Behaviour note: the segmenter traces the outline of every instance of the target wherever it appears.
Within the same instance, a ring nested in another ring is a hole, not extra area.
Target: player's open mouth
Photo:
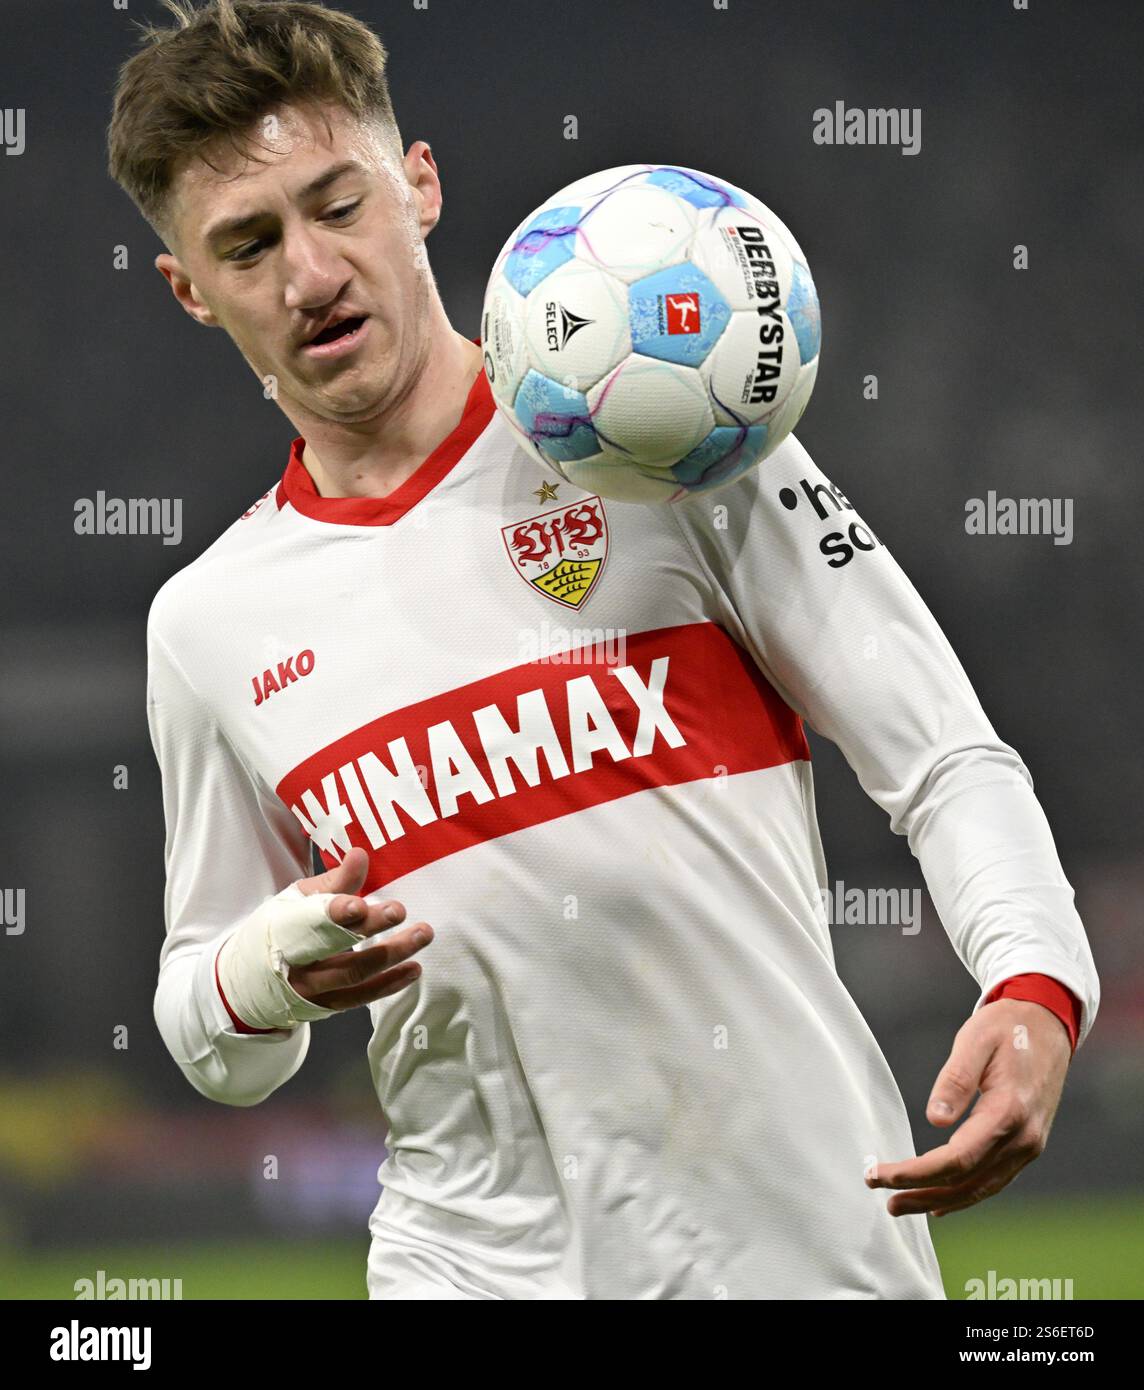
[[[359,315],[345,318],[330,324],[304,345],[303,349],[307,355],[324,358],[335,357],[353,350],[364,340],[368,326],[368,316]]]

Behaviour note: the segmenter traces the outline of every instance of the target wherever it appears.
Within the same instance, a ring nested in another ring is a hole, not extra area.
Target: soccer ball
[[[622,501],[667,502],[726,485],[768,456],[794,428],[807,405],[817,373],[820,341],[819,303],[804,254],[783,223],[758,199],[723,180],[679,166],[629,165],[585,177],[562,189],[519,225],[496,258],[481,313],[484,365],[495,401],[528,453],[577,487]]]

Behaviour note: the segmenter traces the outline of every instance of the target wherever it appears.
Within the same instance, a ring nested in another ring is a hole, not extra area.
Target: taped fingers
[[[293,965],[305,964],[347,949],[362,939],[360,932],[338,925],[329,916],[329,906],[337,895],[327,893],[310,895],[299,900],[273,898],[263,905],[267,912],[271,951],[278,951],[287,963]]]

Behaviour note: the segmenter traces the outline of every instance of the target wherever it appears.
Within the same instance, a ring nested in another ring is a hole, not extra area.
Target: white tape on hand
[[[304,895],[293,884],[279,894],[266,898],[224,943],[217,957],[218,979],[231,1010],[250,1027],[262,1029],[292,1028],[301,1022],[322,1019],[337,1011],[304,1000],[290,985],[287,978],[290,966],[307,964],[352,947],[362,940],[360,935],[333,922],[328,915],[329,903],[339,894],[325,893]]]

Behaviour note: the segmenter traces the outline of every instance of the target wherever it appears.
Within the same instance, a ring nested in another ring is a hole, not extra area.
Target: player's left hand
[[[912,1159],[876,1164],[865,1174],[868,1187],[909,1190],[888,1200],[887,1210],[893,1217],[928,1212],[938,1216],[962,1210],[1000,1191],[1030,1162],[1043,1152],[1060,1099],[1071,1052],[1068,1030],[1047,1008],[1030,1001],[1000,999],[978,1010],[958,1031],[952,1051],[933,1088],[926,1113],[931,1124],[944,1129],[956,1124],[980,1089],[981,1097],[968,1118],[944,1144]]]

